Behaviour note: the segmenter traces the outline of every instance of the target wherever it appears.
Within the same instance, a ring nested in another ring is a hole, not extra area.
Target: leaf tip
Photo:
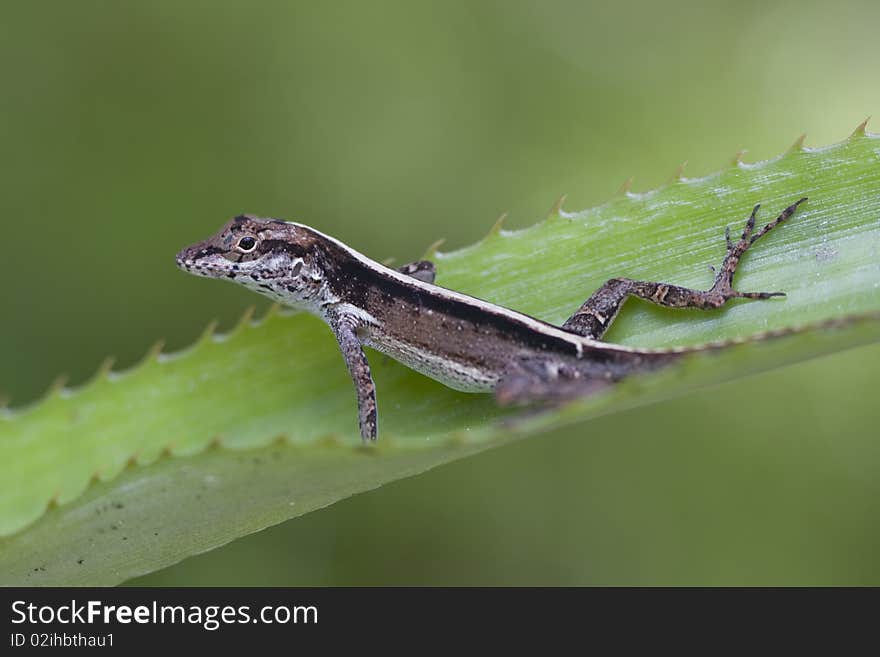
[[[59,396],[65,392],[65,387],[69,379],[67,374],[62,373],[55,378],[50,385],[45,396],[47,398],[55,396]]]
[[[256,305],[249,305],[244,311],[242,315],[239,319],[233,332],[236,332],[242,330],[251,324],[256,309]]]
[[[562,194],[555,202],[551,208],[546,218],[547,220],[551,220],[563,217],[563,210],[562,208],[567,198],[567,194]]]
[[[219,322],[217,319],[211,319],[208,323],[202,332],[197,342],[203,342],[211,340],[214,336]]]
[[[165,339],[159,339],[149,348],[142,360],[137,364],[136,368],[147,364],[152,361],[157,361],[161,360],[163,354],[162,354],[165,344]]]
[[[676,168],[670,180],[671,183],[680,182],[684,180],[683,172],[688,163],[687,159],[680,164]]]
[[[502,231],[503,226],[508,216],[508,212],[504,212],[498,217],[491,227],[484,239],[487,239],[500,236]]]
[[[803,152],[805,149],[804,145],[807,134],[804,133],[799,136],[786,152],[786,154],[791,154],[796,153]]]
[[[263,316],[261,321],[264,322],[268,320],[272,317],[279,314],[281,307],[280,303],[274,302],[268,308]]]
[[[439,247],[443,245],[447,240],[444,238],[440,238],[428,246],[423,256],[423,259],[430,260],[438,256],[439,252]]]
[[[869,121],[871,117],[868,117],[859,124],[851,134],[850,137],[852,139],[866,136],[866,128]]]
[[[115,361],[115,357],[109,356],[102,361],[97,370],[93,380],[98,380],[111,375]]]

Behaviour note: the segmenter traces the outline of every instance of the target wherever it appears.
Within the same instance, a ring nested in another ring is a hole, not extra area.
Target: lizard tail
[[[846,328],[856,324],[880,322],[880,311],[878,311],[838,317],[760,332],[755,334],[700,344],[663,350],[685,354],[686,353],[718,350],[737,345],[773,340],[811,331],[822,331]]]

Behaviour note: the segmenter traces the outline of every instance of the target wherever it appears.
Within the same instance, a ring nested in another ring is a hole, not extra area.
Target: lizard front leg
[[[785,294],[781,292],[739,292],[733,288],[732,283],[735,272],[742,256],[754,242],[791,216],[806,198],[802,198],[782,212],[777,218],[753,234],[757,210],[761,205],[755,206],[739,240],[734,243],[730,238],[729,229],[726,234],[727,244],[727,253],[710,290],[702,291],[659,282],[641,281],[624,278],[610,279],[589,298],[562,326],[564,330],[597,340],[601,339],[616,317],[627,297],[634,296],[665,307],[711,309],[719,308],[732,298],[765,299]]]
[[[640,352],[620,351],[598,358],[566,361],[550,356],[528,356],[511,360],[494,390],[496,400],[501,405],[518,405],[538,403],[551,406],[598,393],[611,387],[618,381],[633,373],[650,371],[664,366],[681,358],[683,353],[672,351]]]
[[[436,267],[433,262],[426,260],[420,260],[401,266],[396,270],[400,272],[423,282],[430,283],[434,282],[436,274]]]
[[[357,396],[360,433],[363,440],[376,441],[378,429],[375,384],[372,378],[370,367],[357,333],[359,322],[355,317],[343,313],[337,314],[328,315],[328,323],[333,331],[355,387]],[[433,283],[437,271],[433,262],[425,260],[420,260],[399,267],[398,271],[423,282]]]
[[[346,314],[330,315],[328,322],[335,335],[356,390],[357,396],[359,423],[361,436],[364,441],[377,439],[377,407],[375,389],[375,385],[372,378],[369,363],[363,350],[357,332],[359,323],[356,318]]]

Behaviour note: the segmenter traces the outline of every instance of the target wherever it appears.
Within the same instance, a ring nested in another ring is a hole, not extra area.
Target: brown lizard
[[[756,205],[739,239],[733,242],[727,230],[727,252],[710,290],[702,291],[664,283],[618,278],[609,279],[560,327],[515,311],[434,285],[435,266],[425,259],[394,269],[377,263],[339,241],[303,224],[244,215],[233,218],[215,236],[179,251],[176,265],[192,274],[234,281],[288,306],[311,312],[324,320],[333,331],[356,388],[361,436],[366,440],[377,438],[377,409],[375,387],[362,345],[367,345],[455,389],[472,392],[494,392],[499,403],[557,402],[595,392],[630,374],[656,369],[694,351],[720,348],[723,344],[644,350],[601,341],[628,296],[635,296],[666,307],[714,309],[735,298],[762,299],[785,295],[781,292],[739,292],[733,288],[733,278],[741,258],[753,243],[789,217],[806,198],[802,198],[785,209],[776,219],[755,232]]]

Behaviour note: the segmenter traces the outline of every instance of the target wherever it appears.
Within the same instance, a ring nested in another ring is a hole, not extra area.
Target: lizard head
[[[182,249],[176,256],[176,264],[181,269],[198,276],[231,280],[288,305],[307,305],[319,295],[322,287],[323,273],[315,258],[315,236],[306,227],[274,219],[265,219],[242,214],[228,222],[212,237]]]

